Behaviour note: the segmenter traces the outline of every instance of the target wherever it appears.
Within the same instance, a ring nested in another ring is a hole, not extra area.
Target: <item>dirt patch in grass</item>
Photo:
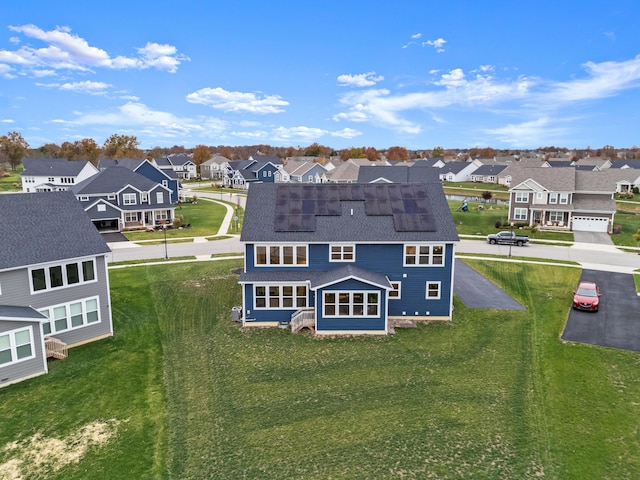
[[[99,421],[84,425],[77,431],[63,438],[46,437],[40,432],[20,441],[10,442],[0,449],[0,453],[9,455],[13,458],[0,465],[0,480],[17,480],[29,478],[44,478],[48,472],[57,471],[70,464],[78,463],[90,448],[106,444],[115,433],[121,421],[112,419],[103,422]]]

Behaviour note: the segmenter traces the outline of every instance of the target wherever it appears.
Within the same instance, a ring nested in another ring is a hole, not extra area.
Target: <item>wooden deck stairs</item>
[[[68,354],[67,344],[56,338],[52,337],[45,337],[45,347],[47,359],[48,358],[64,359],[67,358]]]

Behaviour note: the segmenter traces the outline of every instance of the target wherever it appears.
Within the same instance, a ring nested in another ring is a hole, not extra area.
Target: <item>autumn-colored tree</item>
[[[70,161],[76,160],[80,153],[78,147],[79,145],[69,142],[63,142],[60,147],[60,151],[59,152],[60,158],[64,158]]]
[[[60,155],[60,146],[54,143],[47,143],[37,148],[35,151],[39,156],[46,157],[58,158]]]
[[[196,165],[200,165],[204,162],[210,159],[212,155],[208,147],[204,145],[197,145],[194,150],[192,159]]]
[[[364,151],[365,157],[370,161],[374,161],[379,160],[380,156],[379,152],[373,147],[368,147],[364,149]]]
[[[321,145],[316,142],[307,147],[304,151],[304,155],[308,156],[321,157],[327,158],[331,155],[332,149],[328,147]]]
[[[222,146],[224,147],[219,147],[219,151],[218,154],[230,160],[234,160],[234,152],[232,148],[228,146]]]
[[[104,154],[109,158],[120,158],[124,157],[137,158],[142,158],[142,153],[138,148],[139,143],[136,137],[116,134],[113,134],[104,142],[103,149]]]
[[[85,160],[87,160],[96,166],[99,157],[101,153],[101,149],[97,143],[92,138],[86,138],[73,143],[79,144],[80,157]]]
[[[443,147],[439,146],[436,146],[431,152],[431,157],[434,158],[443,158],[445,152]]]
[[[24,139],[20,133],[14,131],[0,137],[0,154],[11,166],[12,170],[16,170],[16,168],[21,162],[24,157],[28,155],[29,145]]]
[[[386,155],[387,160],[394,161],[405,161],[409,159],[409,153],[406,148],[398,146],[393,146],[388,149]]]

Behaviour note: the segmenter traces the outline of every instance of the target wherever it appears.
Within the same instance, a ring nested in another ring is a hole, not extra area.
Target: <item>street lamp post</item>
[[[165,259],[168,260],[169,257],[168,256],[167,241],[166,232],[167,229],[166,220],[162,220],[161,222],[163,230],[164,236],[165,255]]]
[[[508,256],[509,258],[511,257],[511,253],[512,245],[513,242],[511,241],[509,244],[509,252]],[[510,230],[512,234],[513,232],[514,223],[512,221],[510,224]]]

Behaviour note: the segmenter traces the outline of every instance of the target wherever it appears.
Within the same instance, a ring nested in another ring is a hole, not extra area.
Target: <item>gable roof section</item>
[[[384,275],[377,273],[352,265],[346,265],[328,271],[322,272],[310,279],[310,289],[315,290],[321,288],[351,279],[355,279],[388,290],[393,290],[388,278]]]
[[[0,209],[3,213],[2,221],[4,226],[0,230],[0,270],[16,268],[22,266],[58,261],[65,259],[102,254],[111,251],[71,191],[59,192],[24,193],[0,195]]]
[[[48,320],[46,316],[40,313],[32,307],[26,306],[0,305],[0,321],[15,321],[38,322],[42,322]]]
[[[21,176],[78,176],[90,161],[70,161],[66,159],[58,159],[38,158],[27,158],[23,159],[23,163],[24,169]]]
[[[159,186],[168,191],[165,187],[125,167],[118,166],[110,167],[87,179],[71,187],[70,190],[77,195],[90,195],[114,193],[129,185],[141,191],[146,192],[150,191]]]
[[[525,182],[530,179],[539,185],[545,190],[553,192],[571,192],[575,191],[576,179],[576,170],[572,168],[554,168],[536,167],[526,168],[508,170],[512,177],[511,186],[511,190],[518,189]]]
[[[401,242],[458,241],[458,237],[444,193],[440,184],[255,184],[249,191],[241,240],[247,242],[383,242]]]
[[[497,176],[509,166],[507,164],[499,165],[481,165],[470,175],[475,176]]]
[[[358,175],[358,183],[372,183],[378,181],[386,181],[392,183],[440,183],[439,176],[440,169],[425,165],[417,166],[396,165],[398,166],[364,166],[360,167]]]

